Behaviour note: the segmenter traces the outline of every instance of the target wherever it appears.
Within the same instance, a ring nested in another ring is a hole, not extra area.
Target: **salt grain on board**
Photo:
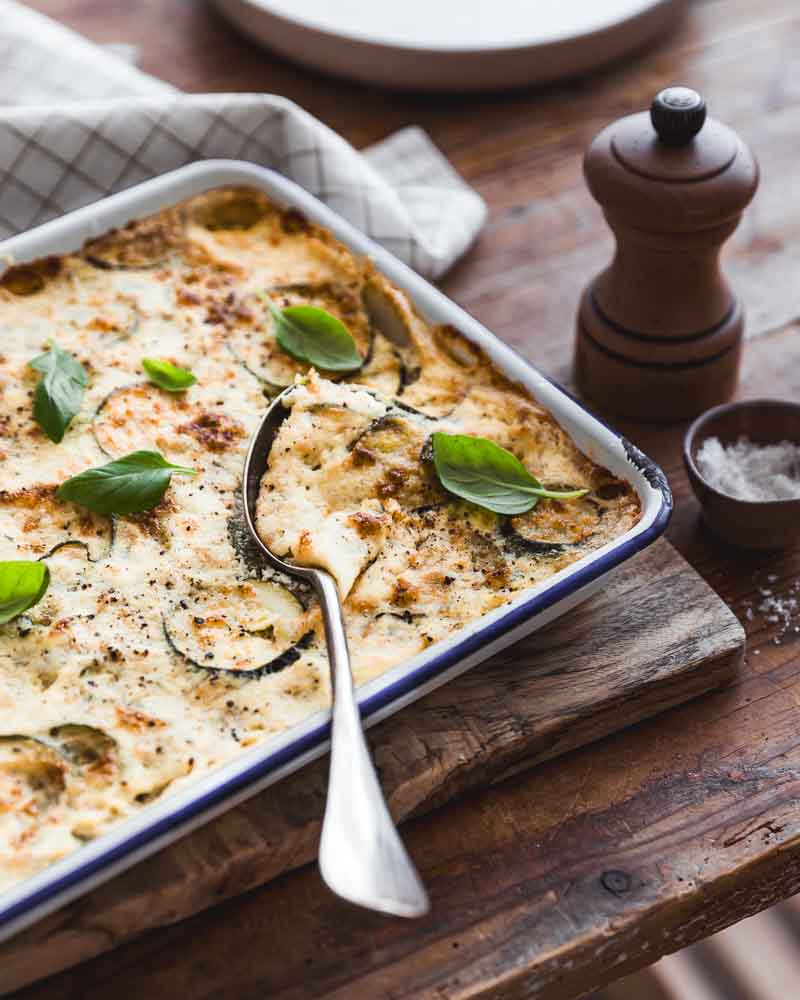
[[[756,602],[743,601],[744,616],[747,621],[753,621],[757,613],[761,615],[764,622],[769,626],[775,626],[772,641],[774,645],[782,645],[787,637],[800,634],[800,579],[793,581],[784,595],[777,595],[772,588],[761,585],[757,588],[760,598]],[[776,582],[779,577],[775,574],[769,574],[766,579],[770,583]],[[758,655],[761,651],[755,648],[754,654]]]

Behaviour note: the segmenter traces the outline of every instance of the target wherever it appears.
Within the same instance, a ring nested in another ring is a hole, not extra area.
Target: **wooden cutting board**
[[[724,684],[733,677],[744,655],[744,632],[734,615],[666,540],[662,540],[612,573],[602,591],[563,619],[510,648],[372,729],[370,739],[393,814],[400,820],[426,811],[471,788],[492,783]],[[327,762],[322,758],[0,946],[0,992],[5,993],[109,949],[149,929],[175,922],[311,861],[315,856],[325,792]]]

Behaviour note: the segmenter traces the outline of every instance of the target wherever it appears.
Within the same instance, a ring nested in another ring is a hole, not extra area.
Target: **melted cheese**
[[[280,437],[288,451],[271,465],[272,500],[262,504],[262,530],[280,550],[333,570],[347,599],[345,609],[357,683],[364,683],[635,524],[640,508],[631,490],[588,461],[540,406],[496,374],[480,353],[450,328],[428,326],[404,296],[324,231],[243,188],[210,193],[87,245],[82,253],[10,270],[0,284],[0,559],[37,558],[47,561],[52,583],[42,602],[0,629],[0,888],[15,883],[238,753],[291,727],[329,703],[329,680],[319,611],[305,588],[268,570],[246,538],[238,495],[246,445],[276,390],[305,375]],[[515,451],[544,482],[588,487],[593,492],[574,505],[542,504],[508,528],[490,514],[445,500],[420,453],[434,425],[492,438]],[[198,475],[175,478],[157,509],[123,518],[100,517],[56,499],[54,490],[69,476],[140,448],[153,448]],[[279,305],[307,302],[328,309],[348,324],[366,361],[353,380],[378,394],[316,376],[278,350],[258,294],[265,289]],[[75,354],[90,375],[82,406],[60,445],[50,442],[31,418],[36,375],[28,363],[52,340]],[[198,383],[177,396],[149,384],[140,360],[151,355],[193,370]]]

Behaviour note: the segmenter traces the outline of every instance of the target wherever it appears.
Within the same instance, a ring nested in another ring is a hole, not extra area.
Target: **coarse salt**
[[[770,629],[772,642],[776,645],[782,645],[785,640],[800,633],[800,579],[794,579],[782,594],[775,593],[772,588],[761,585],[757,587],[759,597],[754,600],[747,599],[742,602],[745,620],[752,623],[756,616],[760,616],[761,622]],[[777,574],[768,574],[767,581],[772,583],[778,580]]]
[[[705,439],[697,454],[697,465],[703,477],[715,489],[730,496],[747,501],[767,501],[800,498],[800,446],[790,441],[783,441],[768,445],[760,445],[743,436],[733,444],[723,445],[716,436]]]

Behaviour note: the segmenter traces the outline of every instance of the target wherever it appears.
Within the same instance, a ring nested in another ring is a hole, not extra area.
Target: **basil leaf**
[[[56,495],[61,499],[73,502],[100,514],[127,514],[151,509],[160,502],[170,482],[172,474],[196,475],[194,470],[169,463],[158,452],[144,450],[135,452],[105,465],[87,470],[65,481],[58,489]]]
[[[51,343],[47,352],[35,358],[28,364],[43,375],[36,387],[33,414],[36,421],[54,443],[60,443],[70,422],[80,408],[88,378],[85,370],[73,355],[59,348],[57,344]]]
[[[152,383],[169,392],[180,392],[185,390],[197,381],[194,375],[188,370],[174,365],[167,360],[152,358],[142,358],[142,366]]]
[[[50,579],[48,567],[44,563],[33,561],[0,561],[0,624],[5,624],[40,601],[48,587]]]
[[[279,345],[291,356],[328,372],[352,372],[362,367],[363,360],[358,351],[355,340],[347,328],[337,317],[322,309],[309,306],[290,306],[279,310],[267,299],[268,307],[274,321],[275,335]]]
[[[513,454],[488,439],[464,435],[435,432],[432,437],[434,463],[438,477],[446,490],[462,498],[499,514],[514,515],[526,512],[533,508],[540,498],[568,500],[584,496],[589,490],[553,491],[545,489]]]

